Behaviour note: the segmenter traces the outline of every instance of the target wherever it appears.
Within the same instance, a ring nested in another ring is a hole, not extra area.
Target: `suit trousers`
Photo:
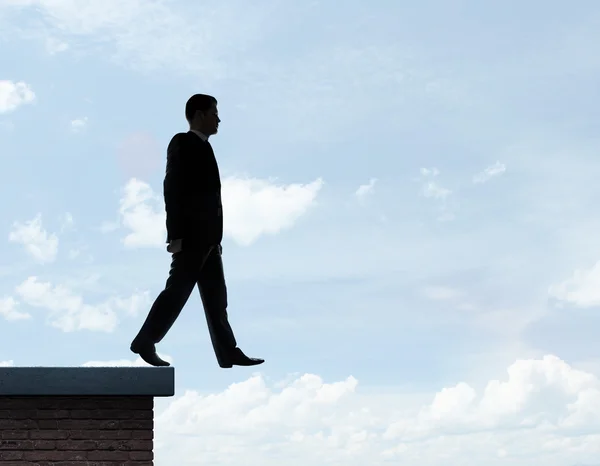
[[[220,245],[206,246],[190,245],[184,243],[181,251],[173,254],[169,274],[165,288],[158,296],[153,304],[136,340],[156,344],[162,340],[176,320],[189,298],[195,286],[197,286],[202,300],[211,340],[218,363],[226,362],[231,352],[237,345],[233,332],[228,320],[227,309],[227,292],[222,261]]]

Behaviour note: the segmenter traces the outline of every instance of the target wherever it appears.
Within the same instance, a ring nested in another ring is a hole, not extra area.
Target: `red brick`
[[[43,420],[38,420],[37,423],[36,423],[39,429],[54,429],[54,430],[58,429],[58,422],[60,421],[53,419],[41,419]]]
[[[51,462],[62,461],[86,461],[88,452],[72,451],[37,451],[25,451],[23,457],[25,460],[36,461],[47,461]]]
[[[86,452],[70,451],[37,451],[25,451],[23,457],[25,460],[34,461],[84,461],[87,459]]]
[[[152,450],[153,446],[153,440],[129,440],[125,441],[121,440],[100,440],[95,442],[98,450],[105,450],[138,451]]]
[[[56,441],[56,448],[59,450],[75,450],[82,451],[93,450],[97,448],[97,440],[65,440],[63,441]]]
[[[29,450],[33,449],[33,440],[0,440],[0,450]]]
[[[90,461],[69,461],[65,462],[45,462],[35,463],[35,466],[145,466],[138,463],[108,462],[100,461],[102,462]],[[20,463],[19,466],[23,466]],[[154,466],[150,464],[149,466]]]
[[[153,429],[154,425],[153,420],[124,420],[119,422],[119,428],[124,429],[140,430],[147,429]]]
[[[26,420],[4,419],[0,419],[0,430],[27,430],[35,429],[39,426],[35,421],[31,420]]]
[[[131,438],[131,432],[135,432],[137,431],[117,430],[78,430],[74,431],[70,431],[69,438],[74,440],[97,439],[104,439],[108,440],[115,439],[127,439]]]
[[[153,430],[132,430],[131,433],[131,438],[134,439],[152,440],[154,437],[153,432],[154,434]]]
[[[129,454],[131,453],[124,451],[107,451],[97,450],[95,451],[91,451],[87,453],[87,458],[91,461],[126,461],[130,459]]]
[[[153,397],[4,397],[0,397],[0,466],[153,466]]]
[[[21,451],[0,451],[0,461],[4,466],[5,462],[5,461],[9,461],[20,460],[23,456],[23,452]]]
[[[72,419],[90,419],[92,418],[91,414],[94,410],[86,409],[82,409],[74,408],[69,411],[69,415],[68,417]]]
[[[69,431],[51,430],[33,430],[29,432],[29,438],[33,439],[52,440],[56,440],[65,439],[69,437]]]
[[[64,430],[82,430],[100,428],[99,423],[93,420],[87,419],[63,419],[55,421],[57,429]]]
[[[72,397],[57,396],[55,397],[0,397],[0,410],[27,409],[133,409],[152,409],[154,404],[153,398],[149,396],[129,397],[124,396]]]
[[[101,463],[85,461],[64,461],[55,462],[57,461],[49,462],[41,461],[43,462],[36,462],[34,466],[122,466],[120,465],[116,465],[113,463]]]
[[[105,429],[110,430],[115,429],[136,430],[153,429],[153,420],[100,420],[78,419],[67,419],[55,421],[58,429],[72,430]],[[39,421],[40,426],[45,421]]]
[[[152,451],[153,449],[153,441],[151,440],[133,440],[128,443],[131,445],[131,449],[135,451]]]
[[[36,419],[36,409],[19,409],[17,410],[4,410],[0,413],[0,417],[4,419]]]
[[[25,430],[4,430],[6,431],[1,431],[0,436],[3,439],[28,439],[29,437],[30,432]]]
[[[27,409],[31,409],[32,403],[31,398],[21,397],[0,397],[0,410],[10,410]]]
[[[52,440],[33,440],[33,448],[36,450],[52,450],[56,448],[56,442]]]
[[[149,419],[149,420],[153,419],[153,414],[154,414],[152,410],[135,410],[131,413],[133,413],[133,418],[136,419],[142,419],[146,420]]]
[[[151,451],[133,451],[128,454],[130,455],[129,456],[130,460],[136,461],[143,460],[153,460],[153,452]]]
[[[31,419],[64,419],[72,417],[69,410],[65,409],[59,409],[55,410],[51,409],[37,409],[34,416],[31,417]]]
[[[128,409],[105,409],[85,410],[81,410],[75,409],[70,412],[70,417],[73,419],[92,419],[96,420],[119,419],[128,419],[133,418],[136,411]],[[150,410],[147,411],[151,412]]]

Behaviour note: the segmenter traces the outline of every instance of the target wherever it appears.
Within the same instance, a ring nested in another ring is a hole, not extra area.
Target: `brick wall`
[[[0,465],[5,466],[153,466],[153,396],[0,396]]]

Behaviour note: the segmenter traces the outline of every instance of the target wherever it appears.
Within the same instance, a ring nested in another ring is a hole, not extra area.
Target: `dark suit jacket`
[[[212,245],[220,244],[223,234],[223,224],[221,194],[221,185],[218,167],[212,148],[209,143],[205,142],[192,132],[175,134],[168,147],[167,154],[166,174],[163,185],[166,213],[167,243],[172,240],[183,239],[185,244]]]

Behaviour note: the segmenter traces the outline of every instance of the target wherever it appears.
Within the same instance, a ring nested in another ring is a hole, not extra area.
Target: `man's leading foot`
[[[234,365],[239,366],[246,366],[244,367],[259,365],[264,363],[264,359],[256,358],[251,358],[245,355],[240,348],[235,348],[232,353],[228,359],[220,363],[220,367],[225,368],[232,368]]]
[[[170,366],[170,363],[161,359],[157,354],[154,344],[146,345],[138,343],[134,341],[131,345],[130,350],[134,353],[139,355],[144,361],[150,365],[157,367],[163,367]]]

